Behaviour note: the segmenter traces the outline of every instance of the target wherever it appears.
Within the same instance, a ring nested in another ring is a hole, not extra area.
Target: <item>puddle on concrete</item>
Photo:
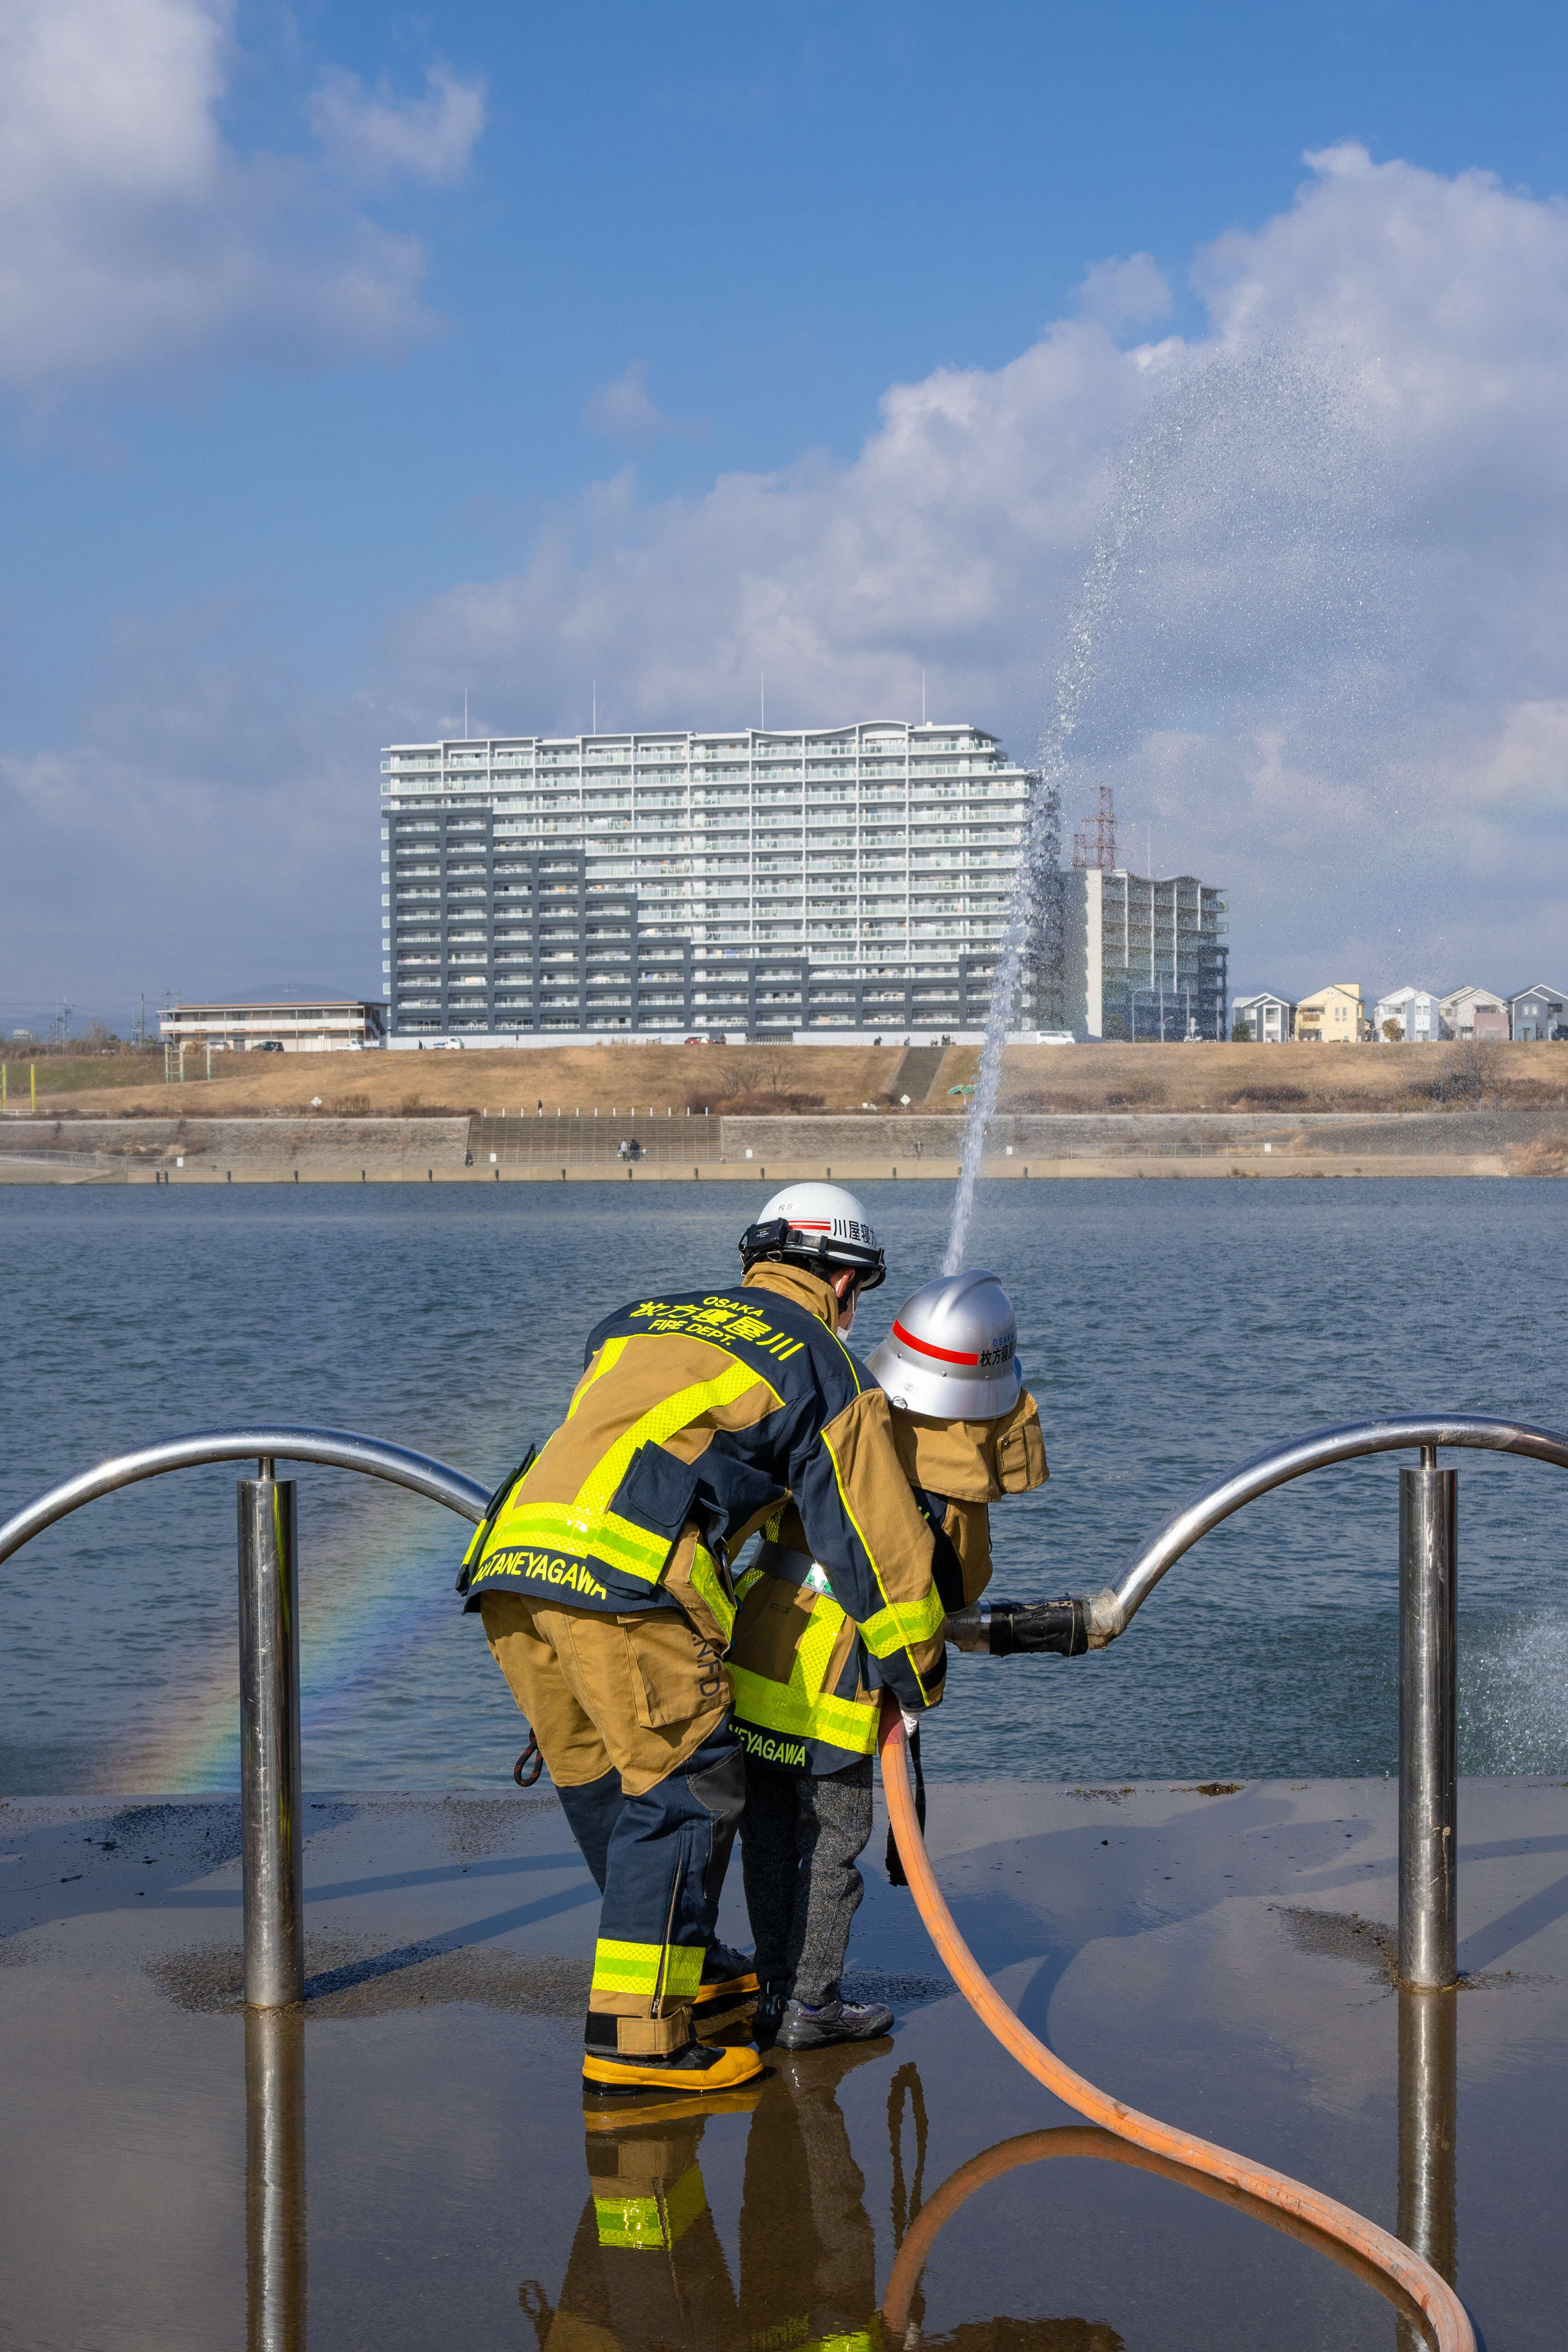
[[[589,1961],[519,1954],[510,1950],[447,1947],[437,1941],[386,1949],[362,1939],[337,1937],[307,1939],[306,2020],[380,2017],[403,2010],[462,2003],[517,2014],[579,2022],[586,2008],[591,1975]],[[148,1975],[175,2007],[190,2014],[237,2015],[244,2009],[242,1949],[237,1945],[209,1946],[161,1956],[148,1966]],[[945,1998],[955,1990],[946,1978],[874,1970],[847,1971],[842,1980],[847,2000],[885,2003],[901,2013]]]
[[[1298,1906],[1270,1906],[1270,1909],[1281,1922],[1296,1948],[1306,1954],[1346,1959],[1363,1964],[1374,1979],[1392,1988],[1397,1981],[1397,1940],[1395,1931],[1386,1924],[1350,1914]]]
[[[871,1869],[845,1990],[894,2007],[895,2036],[862,2050],[770,2057],[761,2082],[700,2115],[584,2116],[576,2060],[597,1912],[552,1797],[309,1800],[309,2003],[268,2017],[240,2010],[238,1868],[195,1869],[235,1840],[233,1805],[6,1808],[3,1850],[26,1853],[6,1913],[24,1930],[0,1950],[0,2020],[7,2086],[0,2147],[0,2343],[191,2352],[245,2340],[344,2352],[795,2352],[829,2337],[945,2352],[1357,2352],[1394,2340],[1394,2316],[1361,2280],[1247,2212],[1112,2155],[1004,2057],[948,1985],[909,1902]],[[1426,2231],[1496,2346],[1555,2352],[1567,2267],[1558,2203],[1568,2065],[1563,1794],[1515,1789],[1470,1794],[1467,1898],[1488,1966],[1551,1969],[1497,2002],[1389,1994],[1395,1849],[1392,1796],[1249,1787],[1247,1807],[1113,1783],[944,1794],[942,1875],[967,1939],[1026,2021],[1092,2078],[1153,2114],[1282,2165],[1385,2223]]]
[[[444,1948],[439,1942],[378,1949],[369,1940],[341,1937],[307,1939],[306,2019],[379,2018],[397,2011],[461,2003],[522,2015],[580,2021],[586,2006],[592,1964],[583,1960],[531,1956],[507,1950]],[[160,1957],[147,1971],[168,1999],[189,2014],[237,2014],[242,2011],[243,1972],[240,1947],[205,1947]]]

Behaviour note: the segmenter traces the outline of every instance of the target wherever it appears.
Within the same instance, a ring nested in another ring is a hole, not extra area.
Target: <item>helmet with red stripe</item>
[[[907,1299],[896,1316],[889,1337],[870,1354],[868,1363],[895,1409],[948,1420],[988,1421],[1010,1412],[1020,1393],[1021,1373],[1016,1359],[1016,1317],[1010,1299],[994,1274],[975,1270],[930,1282]]]
[[[745,1267],[765,1258],[798,1264],[826,1277],[848,1268],[857,1272],[860,1289],[878,1287],[885,1279],[885,1254],[859,1202],[844,1188],[822,1181],[802,1181],[785,1187],[767,1201],[757,1222],[745,1230],[739,1244]]]

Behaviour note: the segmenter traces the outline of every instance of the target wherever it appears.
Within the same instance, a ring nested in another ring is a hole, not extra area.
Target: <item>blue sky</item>
[[[1568,688],[1558,637],[1561,403],[1568,393],[1563,11],[1542,7],[679,6],[400,12],[173,0],[15,0],[0,37],[0,805],[14,875],[0,945],[0,1025],[37,1021],[58,993],[121,1024],[135,992],[375,986],[374,780],[381,741],[456,728],[467,688],[476,729],[585,726],[591,677],[607,724],[721,723],[750,716],[758,666],[779,721],[900,714],[924,664],[936,714],[972,716],[1030,756],[1076,585],[1129,446],[1183,371],[1291,360],[1290,416],[1252,389],[1210,394],[1207,450],[1152,536],[1083,738],[1085,806],[1103,773],[1155,857],[1231,883],[1237,984],[1516,979],[1554,956],[1568,880],[1560,856]],[[1313,572],[1292,603],[1271,550],[1290,533]],[[1275,470],[1281,431],[1317,487],[1285,498]],[[1218,416],[1233,395],[1257,411],[1239,437]]]

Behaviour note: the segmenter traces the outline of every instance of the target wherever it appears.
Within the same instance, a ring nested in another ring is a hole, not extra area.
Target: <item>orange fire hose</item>
[[[921,2208],[898,2249],[881,2309],[890,2335],[898,2339],[905,2334],[916,2288],[937,2237],[962,2205],[979,2189],[1021,2167],[1058,2158],[1087,2158],[1112,2162],[1144,2170],[1226,2205],[1304,2244],[1378,2293],[1427,2341],[1427,2329],[1403,2288],[1355,2250],[1295,2216],[1227,2184],[1090,2126],[1062,2126],[1017,2136],[979,2154],[959,2168]]]
[[[1132,2109],[1078,2074],[1026,2028],[993,1987],[963,1941],[937,1885],[916,1818],[901,1713],[890,1692],[885,1694],[878,1743],[890,1822],[912,1895],[938,1952],[967,2000],[1005,2049],[1063,2103],[1121,2138],[1239,2190],[1340,2242],[1394,2283],[1428,2320],[1437,2352],[1478,2352],[1469,2318],[1454,2290],[1433,2267],[1390,2232],[1311,2187]]]

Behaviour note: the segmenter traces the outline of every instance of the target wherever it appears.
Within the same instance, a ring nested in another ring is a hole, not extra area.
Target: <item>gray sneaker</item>
[[[803,2051],[849,2042],[869,2041],[886,2034],[894,2021],[892,2010],[884,2004],[845,2002],[835,1986],[826,2000],[815,2007],[792,1999],[787,2002],[775,2037],[777,2048],[787,2051]]]

